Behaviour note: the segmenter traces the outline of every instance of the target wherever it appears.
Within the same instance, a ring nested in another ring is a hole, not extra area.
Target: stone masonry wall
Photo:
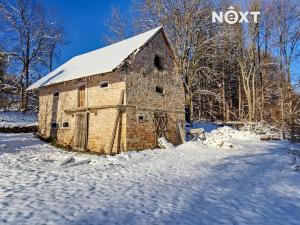
[[[126,94],[127,104],[131,106],[129,111],[127,109],[127,131],[126,135],[127,139],[127,150],[136,149],[138,150],[148,148],[153,148],[157,146],[154,122],[154,112],[161,111],[167,113],[168,126],[167,137],[173,144],[178,144],[178,130],[177,125],[179,121],[183,123],[185,119],[184,114],[184,91],[180,77],[176,72],[176,66],[174,62],[170,51],[161,32],[138,53],[130,66],[128,74],[126,76]],[[158,69],[154,64],[155,55],[159,56],[163,70]],[[156,86],[163,87],[165,93],[161,94],[156,92]],[[139,121],[139,116],[144,116],[144,121]]]
[[[124,75],[116,72],[107,74],[95,76],[85,79],[58,84],[40,89],[39,94],[39,132],[43,137],[47,138],[51,137],[56,139],[62,144],[74,147],[76,130],[76,114],[81,108],[78,107],[78,87],[84,84],[86,85],[86,110],[82,109],[83,111],[87,111],[87,107],[89,110],[89,120],[88,147],[89,150],[101,153],[108,153],[108,148],[111,138],[112,131],[116,114],[116,108],[98,109],[92,109],[96,107],[119,104],[121,91],[125,89]],[[126,146],[125,138],[126,120],[124,112],[122,115],[122,129],[118,129],[116,139],[117,140],[114,145],[114,150],[116,153],[117,148],[125,148]],[[109,88],[100,88],[99,84],[104,81],[109,81]],[[55,122],[59,124],[59,129],[51,129],[51,122]],[[62,126],[63,122],[69,122],[69,128],[63,128]],[[59,91],[59,97],[54,97],[53,93]]]

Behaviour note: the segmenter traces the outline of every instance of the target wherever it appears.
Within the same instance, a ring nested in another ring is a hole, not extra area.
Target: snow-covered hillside
[[[289,164],[290,160],[285,152],[287,144],[283,142],[261,142],[254,136],[244,131],[233,131],[228,128],[222,128],[207,136],[209,141],[204,144],[193,142],[189,142],[172,150],[147,150],[140,152],[132,152],[111,157],[72,153],[57,149],[40,141],[31,134],[0,134],[0,224],[75,224],[79,225],[84,224],[180,224],[184,225],[193,224],[264,224],[268,225],[299,224],[300,218],[300,171],[292,171]],[[75,166],[63,166],[59,165],[71,155],[75,155],[75,161],[86,159],[91,159],[91,163]],[[233,143],[234,148],[225,148],[211,144],[214,140],[223,140]]]
[[[0,111],[0,127],[24,127],[33,126],[37,125],[37,113],[33,112],[28,112],[24,113],[17,111],[10,111],[8,112]]]

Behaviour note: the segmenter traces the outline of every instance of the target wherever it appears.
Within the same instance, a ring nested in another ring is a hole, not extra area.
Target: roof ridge
[[[116,45],[122,42],[129,41],[131,39],[136,38],[140,36],[146,34],[144,33],[150,32],[156,29],[158,29],[157,32],[150,37],[148,38],[150,39],[162,29],[162,26],[161,26],[154,28],[150,30],[144,32],[131,37],[129,37],[120,41],[104,46],[94,50],[92,50],[88,52],[77,55],[71,58],[70,60],[79,56],[83,56],[83,55],[87,54],[100,50],[110,47],[114,45]],[[133,49],[132,53],[134,51]]]

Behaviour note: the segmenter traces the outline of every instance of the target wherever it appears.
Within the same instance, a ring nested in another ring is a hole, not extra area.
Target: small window
[[[160,56],[156,55],[155,54],[154,63],[155,67],[160,71],[164,70],[163,69],[163,67],[162,58]]]
[[[52,123],[51,124],[51,128],[53,129],[57,129],[59,127],[58,124],[59,123],[54,122]]]
[[[100,88],[104,88],[102,89],[107,88],[109,87],[109,83],[105,81],[106,82],[100,82]]]
[[[143,122],[144,120],[144,116],[140,115],[138,117],[138,122]]]
[[[59,97],[59,92],[54,92],[53,95],[55,97]]]
[[[160,86],[156,86],[156,92],[160,94],[164,94],[164,88]]]
[[[63,122],[63,128],[69,128],[69,122]]]
[[[144,113],[138,113],[137,116],[137,121],[140,123],[146,122],[146,117]]]

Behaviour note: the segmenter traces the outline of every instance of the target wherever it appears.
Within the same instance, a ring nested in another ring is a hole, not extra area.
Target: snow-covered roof
[[[139,50],[142,47],[158,33],[163,27],[159,27],[130,38],[99,49],[80,55],[76,56],[45,76],[28,87],[27,90],[31,90],[57,83],[76,79],[93,75],[106,73],[112,71],[118,67],[126,58],[134,52]]]

